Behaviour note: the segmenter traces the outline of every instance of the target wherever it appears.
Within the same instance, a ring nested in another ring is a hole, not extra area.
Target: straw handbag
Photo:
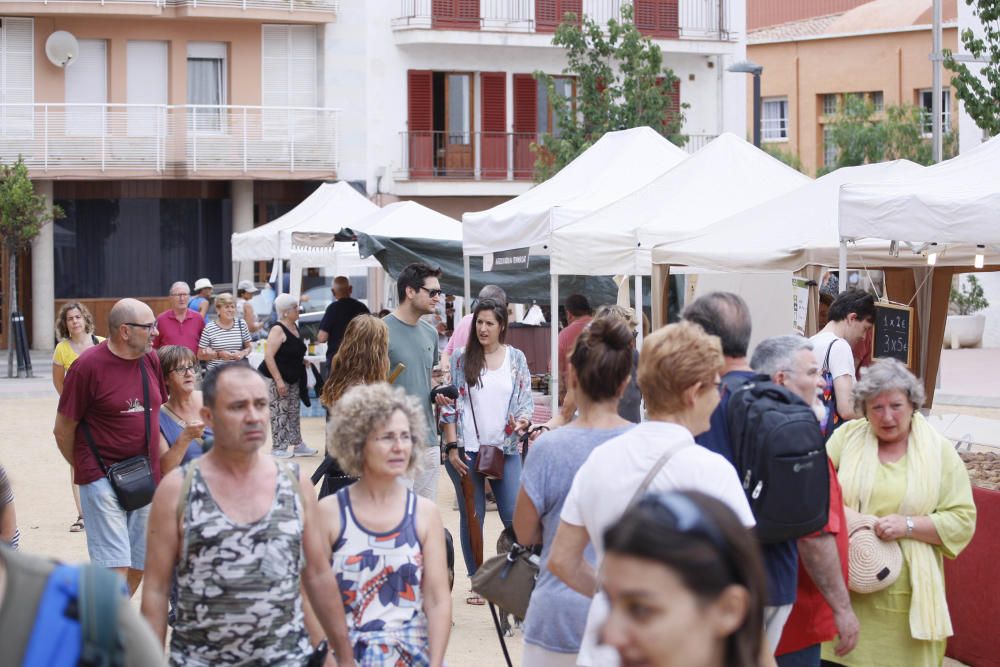
[[[849,587],[851,591],[864,594],[880,591],[892,585],[899,576],[903,563],[902,551],[897,541],[884,541],[877,536],[874,529],[877,517],[870,515],[864,515],[847,509],[849,542],[848,560],[849,568]]]

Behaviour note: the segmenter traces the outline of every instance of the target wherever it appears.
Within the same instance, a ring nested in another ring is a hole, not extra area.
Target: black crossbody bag
[[[146,453],[128,458],[109,467],[105,464],[97,449],[93,436],[86,422],[81,423],[87,443],[110,484],[123,510],[127,512],[137,510],[151,503],[156,486],[149,457],[151,433],[151,424],[149,390],[149,382],[144,355],[139,361],[142,379]]]

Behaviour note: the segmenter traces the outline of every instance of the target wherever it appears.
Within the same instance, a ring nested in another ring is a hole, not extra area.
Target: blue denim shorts
[[[94,482],[80,486],[80,496],[86,530],[88,552],[91,562],[105,568],[129,568],[140,571],[144,569],[147,523],[150,506],[126,513],[121,507],[107,479],[103,478]]]

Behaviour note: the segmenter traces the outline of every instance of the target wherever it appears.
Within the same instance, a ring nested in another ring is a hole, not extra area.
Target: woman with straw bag
[[[855,409],[865,417],[847,423],[834,433],[827,445],[828,454],[837,469],[846,507],[861,513],[878,539],[898,543],[903,556],[897,579],[881,589],[870,582],[851,580],[851,602],[862,628],[857,646],[848,656],[836,657],[833,643],[823,644],[822,660],[845,665],[897,664],[916,667],[942,664],[948,636],[953,635],[945,594],[942,557],[955,558],[973,538],[976,513],[966,468],[950,442],[935,431],[918,411],[924,400],[923,387],[901,362],[883,358],[869,368],[854,390]],[[852,559],[860,554],[852,543]]]

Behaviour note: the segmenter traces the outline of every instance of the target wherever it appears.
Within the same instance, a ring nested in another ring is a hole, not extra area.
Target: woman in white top
[[[215,304],[219,319],[207,324],[200,335],[197,359],[207,362],[207,371],[226,363],[245,360],[251,353],[251,340],[249,331],[244,320],[238,319],[235,301],[231,294],[223,293],[216,297]]]
[[[524,353],[504,343],[507,326],[507,310],[505,304],[484,298],[473,311],[473,334],[464,348],[459,349],[451,359],[451,377],[458,391],[458,401],[442,410],[447,457],[446,469],[454,484],[459,501],[462,549],[470,577],[478,567],[473,554],[470,529],[464,499],[467,492],[465,485],[471,483],[476,517],[484,517],[485,510],[484,476],[477,471],[477,463],[487,446],[503,449],[503,479],[491,479],[490,484],[497,501],[500,516],[505,528],[511,526],[516,498],[520,484],[521,462],[519,448],[520,439],[529,425],[533,409],[530,374]],[[483,604],[481,599],[473,595],[466,600],[471,604]],[[478,525],[478,537],[481,541],[482,526]]]
[[[597,595],[597,571],[584,556],[588,544],[594,547],[598,569],[603,559],[603,532],[619,519],[651,470],[663,459],[668,459],[646,485],[648,491],[694,490],[714,497],[731,507],[745,526],[754,526],[754,519],[734,467],[723,457],[695,444],[694,436],[709,430],[710,418],[720,399],[719,388],[723,359],[719,338],[707,335],[698,325],[686,321],[659,329],[646,339],[640,356],[638,382],[647,407],[647,421],[597,447],[580,468],[566,498],[549,560],[549,569],[575,591],[593,598],[578,660],[579,665],[618,665],[617,652],[597,645],[597,633],[607,610],[606,597]]]

